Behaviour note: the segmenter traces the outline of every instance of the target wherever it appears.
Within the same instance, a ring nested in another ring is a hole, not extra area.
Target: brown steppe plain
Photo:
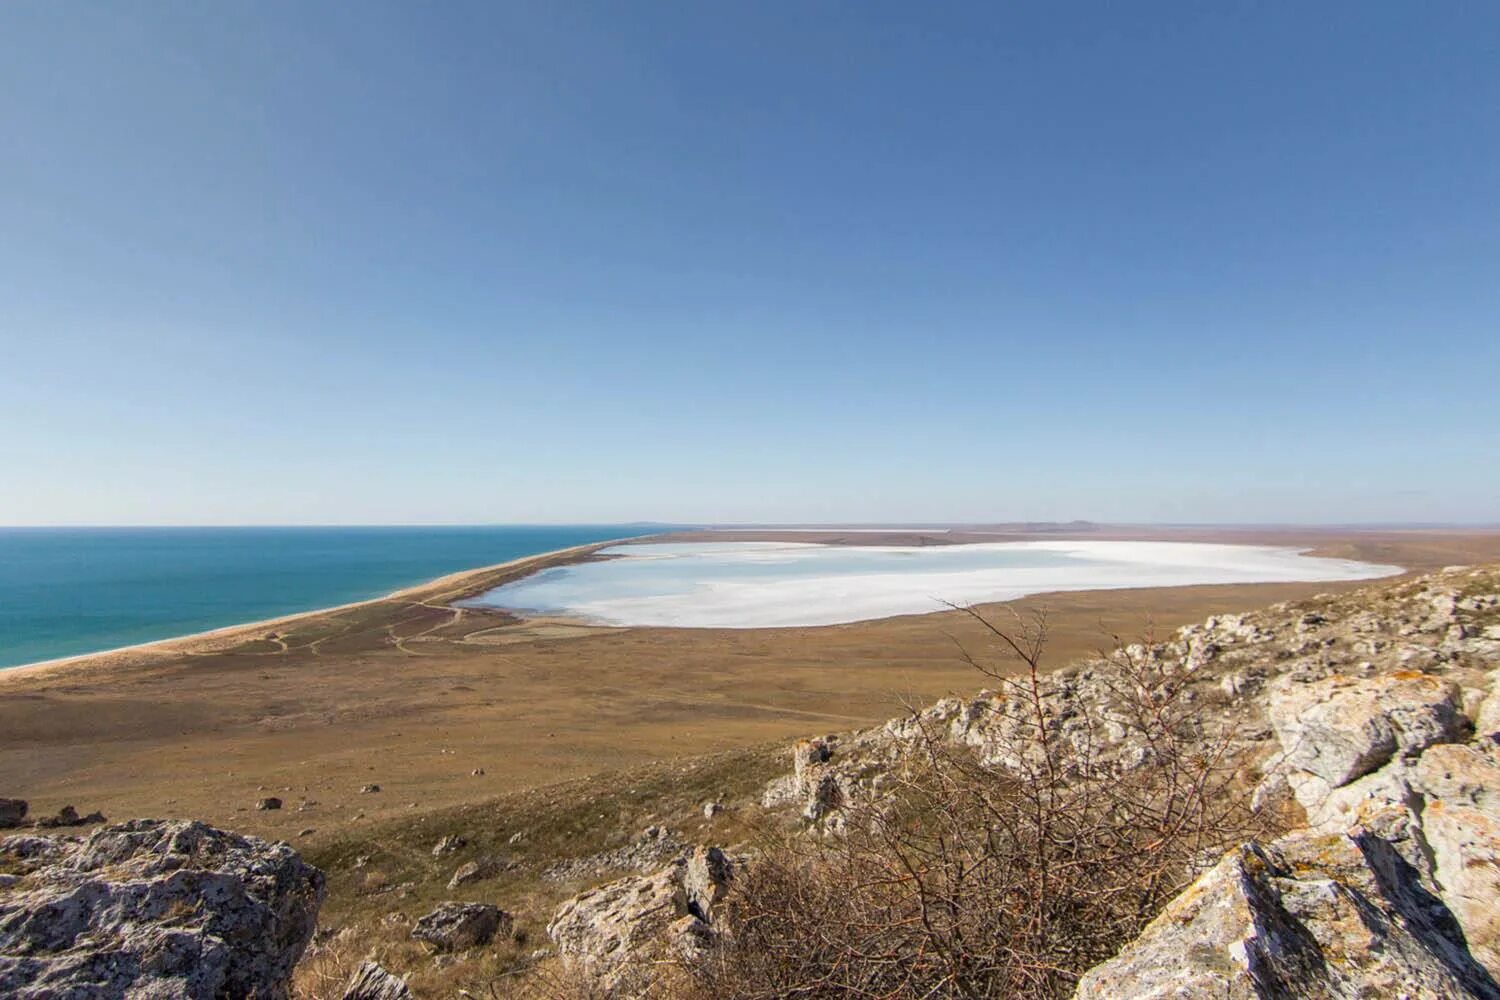
[[[984,654],[983,632],[959,612],[916,615],[827,627],[747,630],[590,627],[556,620],[521,620],[499,612],[452,608],[450,603],[537,568],[590,555],[588,547],[454,576],[369,602],[47,665],[0,671],[0,795],[27,798],[38,816],[69,804],[113,818],[182,816],[306,845],[353,828],[566,781],[616,773],[656,761],[709,754],[876,723],[901,712],[902,705],[978,689],[983,681],[958,657],[959,646]],[[1047,609],[1050,625],[1049,662],[1055,666],[1152,629],[1160,634],[1210,615],[1347,589],[1361,583],[1204,586],[1048,594],[980,609],[1004,622],[1012,610]],[[1297,546],[1317,554],[1399,565],[1413,572],[1500,559],[1500,532],[1331,530],[1136,530],[1097,528],[1087,538],[1156,538]],[[1039,538],[1036,532],[991,530],[984,533],[796,534],[804,542],[933,544]],[[775,539],[775,534],[713,532],[713,539]],[[281,811],[256,811],[256,801],[271,795],[286,801]]]

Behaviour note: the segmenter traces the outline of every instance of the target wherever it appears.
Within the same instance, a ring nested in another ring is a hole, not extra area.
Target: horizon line
[[[886,521],[671,521],[647,520],[611,521],[382,521],[360,522],[140,522],[128,523],[82,522],[0,524],[0,531],[25,530],[219,529],[314,528],[484,528],[645,527],[685,530],[727,530],[752,529],[821,531],[856,528],[920,531],[939,531],[1036,526],[1111,528],[1354,528],[1422,529],[1451,528],[1500,530],[1500,521],[1425,521],[1379,520],[1357,521],[1274,520],[1260,521],[1118,521],[1079,519],[1054,520],[1028,519],[1024,520]]]

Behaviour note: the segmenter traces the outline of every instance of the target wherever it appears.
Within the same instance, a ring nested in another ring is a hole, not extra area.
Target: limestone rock
[[[1373,678],[1336,675],[1310,683],[1302,683],[1292,676],[1278,677],[1269,690],[1268,713],[1283,750],[1282,766],[1291,772],[1291,785],[1303,807],[1314,810],[1330,792],[1380,768],[1399,752],[1413,754],[1433,745],[1466,737],[1469,723],[1460,710],[1461,692],[1452,681],[1407,670]]]
[[[686,894],[681,883],[680,865],[670,866],[650,875],[626,877],[585,892],[563,903],[546,929],[565,965],[583,973],[607,993],[627,993],[643,986],[642,977],[648,975],[649,962],[644,960],[665,945],[668,929],[683,916],[688,916]]]
[[[1349,835],[1296,832],[1266,847],[1251,843],[1233,851],[1170,904],[1137,939],[1113,959],[1089,971],[1080,982],[1074,1000],[1161,1000],[1209,996],[1229,999],[1311,997],[1346,1000],[1383,997],[1429,1000],[1500,997],[1495,981],[1466,951],[1456,921],[1438,898],[1412,817],[1403,810],[1387,809]]]
[[[807,822],[815,822],[842,805],[847,800],[837,774],[831,771],[825,771],[811,777],[808,781],[809,787],[806,793],[806,799],[801,815]]]
[[[712,919],[713,904],[724,895],[734,875],[735,863],[718,847],[698,846],[689,857],[683,869],[682,882],[686,905],[690,913],[706,922]]]
[[[28,802],[22,799],[0,798],[0,829],[17,827],[23,825],[28,809]]]
[[[1500,980],[1500,879],[1500,748],[1488,740],[1473,745],[1433,747],[1416,764],[1413,782],[1428,798],[1422,813],[1423,831],[1436,863],[1435,875],[1444,899],[1460,923],[1473,956]]]
[[[762,795],[761,804],[764,809],[777,809],[785,807],[797,802],[800,796],[800,785],[795,774],[787,774],[778,776],[770,781]]]
[[[457,852],[467,845],[466,839],[458,835],[448,835],[440,838],[432,850],[432,857],[440,858]]]
[[[15,835],[0,840],[0,856],[19,862],[29,862],[33,866],[42,860],[60,858],[75,845],[80,842],[77,838],[24,835]]]
[[[220,997],[285,998],[294,966],[313,933],[325,889],[324,874],[303,862],[289,846],[224,832],[198,822],[137,820],[97,829],[86,838],[11,837],[0,842],[0,855],[24,869],[28,877],[0,891],[0,995],[17,1000],[98,1000],[162,998],[177,1000],[215,1000]]]
[[[673,922],[667,930],[666,935],[667,946],[678,959],[688,962],[701,961],[712,949],[715,938],[715,929],[695,915],[689,914]]]
[[[1500,735],[1500,670],[1493,670],[1486,677],[1488,692],[1478,706],[1474,719],[1477,733],[1482,737]]]
[[[1297,772],[1287,777],[1288,783],[1306,812],[1308,827],[1321,832],[1341,832],[1349,827],[1361,810],[1386,805],[1398,805],[1414,810],[1421,809],[1422,796],[1414,789],[1415,769],[1406,762],[1397,758],[1378,770],[1357,779],[1346,785],[1330,790],[1322,779],[1304,772]]]
[[[484,857],[466,863],[458,867],[454,872],[447,885],[450,890],[458,888],[464,885],[492,878],[504,869],[505,865],[500,860],[490,857]]]
[[[1436,878],[1441,887],[1443,900],[1452,911],[1463,931],[1470,952],[1496,979],[1500,981],[1500,817],[1472,807],[1436,800],[1429,803],[1423,815],[1423,830],[1436,862]]]
[[[490,904],[459,902],[445,902],[417,921],[411,936],[432,945],[439,952],[455,952],[487,944],[499,933],[509,933],[512,923],[512,915]]]
[[[1500,817],[1500,746],[1489,740],[1472,744],[1436,746],[1426,751],[1413,766],[1412,784],[1425,795],[1476,808],[1493,816]]]
[[[357,968],[342,996],[342,1000],[411,1000],[412,995],[409,990],[404,979],[395,976],[376,963],[365,961]]]
[[[800,778],[810,768],[826,762],[831,758],[833,750],[831,742],[824,739],[803,739],[794,744],[793,753],[794,773]]]

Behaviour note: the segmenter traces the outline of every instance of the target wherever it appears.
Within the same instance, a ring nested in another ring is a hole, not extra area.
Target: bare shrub
[[[789,836],[769,846],[739,879],[725,906],[728,939],[695,978],[698,995],[727,998],[909,997],[1050,998],[1068,995],[1082,972],[1115,953],[1209,860],[1253,833],[1253,819],[1235,788],[1230,736],[1203,723],[1190,692],[1193,665],[1153,655],[1149,646],[1129,647],[1096,664],[1068,698],[1059,696],[1065,682],[1041,672],[1047,620],[1039,614],[1003,628],[964,608],[990,632],[1000,653],[1024,667],[1019,676],[991,657],[969,661],[998,685],[978,746],[964,744],[914,711],[907,740],[878,796],[846,806],[842,836]]]

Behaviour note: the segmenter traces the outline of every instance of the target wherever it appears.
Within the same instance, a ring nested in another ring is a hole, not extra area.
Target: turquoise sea
[[[648,534],[662,529],[639,526],[568,525],[564,526],[132,528],[0,528],[0,668],[156,640],[375,597],[452,572],[474,568],[590,542]]]

